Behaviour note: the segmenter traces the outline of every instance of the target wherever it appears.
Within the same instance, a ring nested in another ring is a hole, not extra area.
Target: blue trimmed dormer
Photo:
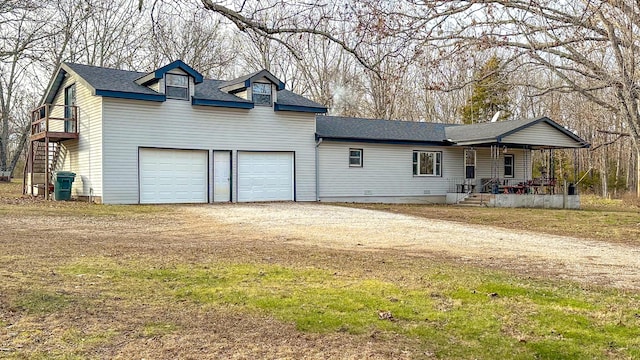
[[[94,96],[156,102],[175,101],[190,101],[191,105],[241,109],[250,110],[256,107],[265,108],[271,107],[274,112],[286,111],[316,113],[326,113],[327,107],[285,89],[285,84],[266,70],[262,70],[230,81],[207,79],[180,59],[150,72],[145,73],[69,63],[62,64],[47,96],[46,103],[50,103],[58,92],[64,79],[69,73],[74,74],[86,85]]]
[[[284,90],[285,84],[268,71],[264,69],[257,72],[240,77],[233,80],[222,83],[219,88],[223,92],[234,95],[251,102],[256,106],[268,106],[272,107],[277,101],[278,91]]]
[[[139,78],[135,82],[140,85],[145,86],[161,94],[165,95],[167,99],[186,100],[190,102],[195,93],[195,85],[203,82],[203,75],[198,72],[194,69],[180,60],[176,61],[157,69]]]

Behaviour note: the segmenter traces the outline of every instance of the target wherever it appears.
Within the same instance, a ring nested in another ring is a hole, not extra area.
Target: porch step
[[[472,193],[465,199],[456,204],[462,206],[474,207],[478,207],[487,206],[488,202],[493,198],[493,195],[491,194]]]

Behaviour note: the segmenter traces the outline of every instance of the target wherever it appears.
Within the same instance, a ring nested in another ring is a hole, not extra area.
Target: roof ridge
[[[94,65],[85,64],[76,62],[64,61],[63,64],[73,67],[74,66],[79,66],[97,69],[109,70],[125,72],[145,75],[151,73],[148,71],[142,71],[121,69],[113,67],[110,67]],[[250,74],[245,75],[228,80],[223,79],[211,78],[204,77],[203,80],[206,81],[212,81],[221,82],[217,85],[223,86],[224,84],[249,75],[253,76],[257,74],[263,70],[259,70]],[[293,93],[297,95],[302,96],[286,89],[278,90],[279,91],[287,91]]]
[[[346,116],[324,115],[318,116],[320,117],[345,120],[354,120],[377,121],[381,121],[393,123],[404,123],[427,124],[431,124],[449,126],[456,125],[460,124],[451,124],[435,122],[419,121],[406,120],[398,119],[383,119],[369,118],[365,118]]]

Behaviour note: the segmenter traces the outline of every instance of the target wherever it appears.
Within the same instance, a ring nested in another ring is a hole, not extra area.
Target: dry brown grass
[[[426,206],[422,205],[390,204],[341,204],[347,206],[386,211],[405,214],[427,218],[453,221],[465,223],[496,226],[508,229],[525,230],[544,233],[635,245],[640,244],[640,209],[634,204],[633,200],[604,200],[591,196],[585,196],[583,200],[583,210],[538,209],[518,208],[513,209],[499,208],[471,208],[441,205]]]
[[[99,206],[78,202],[49,202],[20,197],[20,184],[0,184],[0,343],[0,357],[37,359],[60,358],[145,358],[149,359],[260,358],[298,359],[303,358],[409,358],[404,348],[419,349],[419,341],[392,334],[368,334],[346,337],[339,333],[322,334],[301,332],[291,323],[279,321],[268,315],[239,312],[232,307],[213,307],[178,300],[150,287],[125,297],[100,277],[64,274],[61,270],[74,263],[103,259],[150,269],[179,265],[187,266],[223,261],[242,263],[277,263],[294,267],[323,266],[329,263],[356,271],[375,258],[363,255],[346,256],[336,251],[318,249],[311,255],[304,247],[276,245],[275,239],[266,239],[257,234],[203,224],[179,213],[175,207],[137,206]]]
[[[180,212],[177,206],[98,206],[76,202],[47,202],[20,197],[20,184],[0,184],[0,357],[20,359],[77,358],[145,358],[149,359],[266,358],[292,359],[307,358],[370,358],[388,359],[446,357],[471,358],[491,358],[491,346],[479,353],[460,352],[467,346],[476,345],[477,340],[449,336],[443,344],[435,344],[419,338],[373,328],[361,334],[345,334],[339,331],[317,333],[300,331],[293,323],[280,320],[268,313],[251,312],[233,304],[209,305],[184,299],[178,300],[155,282],[131,282],[126,276],[113,280],[114,273],[71,273],[66,269],[81,264],[98,265],[102,262],[114,264],[114,268],[153,270],[161,271],[179,266],[203,268],[213,263],[274,264],[292,269],[319,269],[343,278],[387,282],[402,286],[414,286],[434,291],[430,296],[443,314],[449,313],[474,297],[466,283],[451,282],[457,276],[464,281],[474,281],[494,274],[479,268],[463,266],[438,257],[415,257],[400,251],[356,252],[286,244],[279,239],[237,227],[211,224]],[[522,332],[510,326],[510,319],[497,332],[520,348],[515,349],[503,348],[495,351],[539,351],[527,344],[536,341],[550,342],[558,336],[541,331]],[[635,321],[627,303],[637,303],[636,295],[629,293],[622,307],[606,306],[600,322],[609,321],[611,309],[618,309],[614,316],[628,323]],[[455,220],[465,215],[455,209],[443,207],[428,207],[444,217]],[[587,295],[607,304],[616,296],[608,291]],[[390,208],[386,211],[413,211],[419,216],[426,216],[419,207]],[[461,294],[463,301],[443,295],[448,291]],[[614,346],[607,358],[626,353]],[[567,288],[566,284],[560,282],[549,285],[548,289]],[[438,331],[447,331],[453,324],[442,323]],[[507,297],[494,302],[511,306]],[[499,217],[498,213],[484,212],[486,218]],[[465,221],[481,221],[476,217],[466,216]],[[434,274],[428,278],[422,278],[425,273]],[[530,312],[539,311],[531,305]],[[518,281],[508,277],[507,282]]]

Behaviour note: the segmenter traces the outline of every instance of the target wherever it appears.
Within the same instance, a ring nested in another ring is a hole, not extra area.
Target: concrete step
[[[467,198],[459,202],[458,205],[463,206],[473,207],[477,207],[486,206],[492,197],[492,195],[488,194],[477,194],[473,193],[475,194],[470,194]]]

